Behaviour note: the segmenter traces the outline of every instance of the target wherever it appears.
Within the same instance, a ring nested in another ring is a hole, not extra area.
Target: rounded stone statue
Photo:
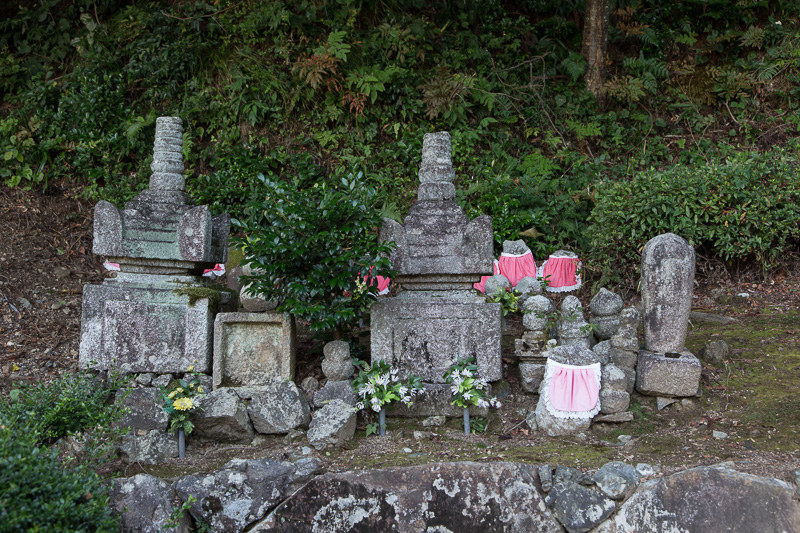
[[[693,288],[695,273],[695,250],[685,239],[671,233],[658,236],[647,242],[643,249],[641,267],[641,288],[644,317],[644,338],[646,350],[657,353],[672,353],[681,352],[684,348],[692,302]]]

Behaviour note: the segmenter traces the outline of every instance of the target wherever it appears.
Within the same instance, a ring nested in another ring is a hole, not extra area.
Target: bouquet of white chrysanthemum
[[[399,401],[407,405],[411,405],[415,396],[422,392],[421,380],[412,374],[405,380],[399,379],[398,370],[381,360],[371,366],[363,361],[359,361],[360,370],[358,376],[353,380],[352,385],[354,391],[359,397],[358,403],[354,407],[355,411],[370,409],[380,414],[380,434],[383,435],[385,430],[385,413],[384,408],[395,401]],[[367,436],[375,431],[375,425],[373,424],[367,427]]]
[[[465,433],[469,434],[469,406],[500,408],[501,404],[495,397],[488,397],[488,384],[485,379],[477,377],[477,366],[474,362],[474,356],[463,360],[460,356],[456,362],[452,364],[444,376],[446,383],[450,384],[453,397],[451,404],[464,408],[464,421]]]

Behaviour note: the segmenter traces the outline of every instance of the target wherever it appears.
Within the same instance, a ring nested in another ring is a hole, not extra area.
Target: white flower
[[[775,24],[780,26],[781,24],[782,26],[782,22],[780,21],[776,21]]]
[[[461,371],[461,375],[466,378],[472,377],[473,376],[472,372],[468,369],[467,370],[466,368]]]
[[[451,385],[451,393],[455,395],[456,394],[459,392],[459,387],[456,385]]]
[[[373,383],[371,382],[370,382],[366,384],[366,392],[371,395],[375,393],[375,387]]]
[[[381,410],[381,406],[378,404],[374,404],[373,406],[372,404],[372,409],[376,412],[380,412]]]
[[[355,405],[354,409],[357,411],[364,409],[364,404],[363,402],[359,402]]]
[[[367,393],[367,388],[363,386],[360,386],[358,390],[358,393],[363,399]]]
[[[408,390],[409,389],[405,386],[401,386],[398,390],[398,394],[401,396],[405,396],[407,394]]]
[[[464,400],[470,400],[470,399],[472,396],[472,392],[470,391],[465,391],[462,396]]]
[[[483,399],[481,398],[479,398],[477,402],[477,406],[483,408],[488,407],[489,405],[489,403]]]
[[[374,405],[376,404],[380,404],[382,402],[376,397],[374,397],[370,399],[370,403]]]

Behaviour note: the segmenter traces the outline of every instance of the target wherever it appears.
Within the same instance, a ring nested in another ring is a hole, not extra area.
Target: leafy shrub
[[[638,264],[640,251],[647,241],[661,233],[672,232],[685,238],[694,246],[726,261],[733,260],[754,259],[767,268],[783,254],[800,243],[800,227],[796,224],[800,214],[800,182],[796,145],[789,149],[781,149],[765,154],[737,153],[727,160],[689,166],[675,166],[668,169],[644,171],[628,181],[608,182],[598,186],[596,204],[591,215],[591,225],[588,230],[593,241],[593,259],[602,265],[604,280],[625,275],[631,276]]]
[[[383,223],[376,204],[376,191],[362,184],[360,173],[357,177],[343,178],[339,185],[320,183],[301,191],[297,180],[290,185],[271,180],[259,175],[266,191],[248,205],[245,220],[233,220],[246,236],[234,240],[246,254],[243,264],[249,264],[255,275],[242,277],[244,281],[252,284],[252,292],[277,301],[279,311],[287,312],[310,322],[312,330],[341,330],[357,321],[359,312],[369,300],[365,290],[373,294],[377,292],[373,287],[365,287],[363,278],[371,272],[373,276],[391,276],[390,263],[386,255],[392,250],[389,244],[377,244],[377,229]]]
[[[120,408],[110,403],[122,381],[116,380],[101,385],[90,373],[63,376],[51,384],[40,384],[12,391],[9,399],[0,399],[0,523],[3,531],[118,531],[117,519],[111,513],[105,481],[92,470],[108,457],[110,438],[119,432],[109,428],[122,414]],[[86,455],[77,465],[74,458],[59,457],[59,447],[51,445],[62,437],[79,435],[86,448]]]

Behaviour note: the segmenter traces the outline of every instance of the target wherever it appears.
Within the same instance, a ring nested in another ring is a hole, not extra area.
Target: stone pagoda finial
[[[445,131],[425,134],[423,140],[422,160],[418,175],[421,184],[418,191],[418,201],[427,201],[451,200],[455,198],[455,188],[453,184],[455,173],[452,163],[451,154],[451,141],[450,134]]]
[[[182,120],[178,117],[158,117],[156,121],[156,129],[151,169],[153,173],[150,178],[149,186],[150,190],[185,191],[185,180],[183,176],[184,168],[182,148]]]

